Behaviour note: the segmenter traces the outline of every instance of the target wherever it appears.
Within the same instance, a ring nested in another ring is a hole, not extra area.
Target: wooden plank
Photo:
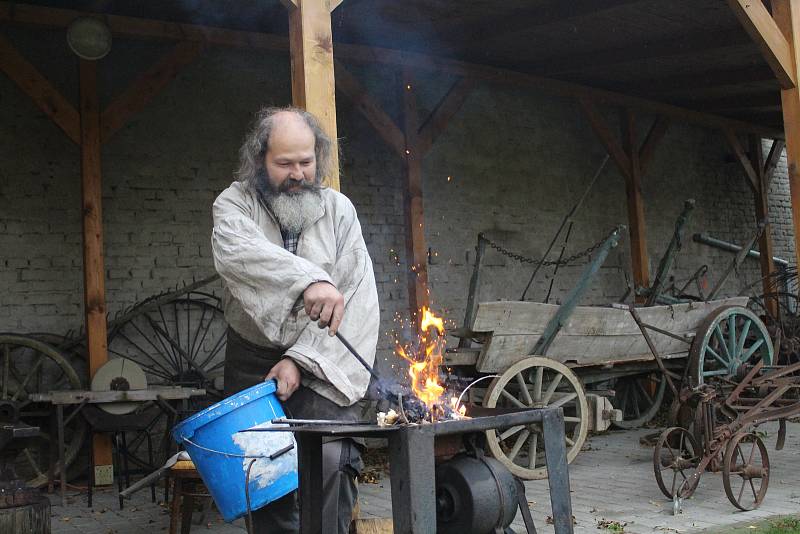
[[[641,186],[642,172],[639,160],[639,144],[636,136],[635,117],[634,113],[629,108],[621,116],[623,147],[629,158],[630,163],[629,174],[624,176],[626,193],[632,267],[632,271],[635,287],[649,288],[649,262],[646,237],[646,228],[644,212],[644,202],[642,196]],[[637,301],[642,299],[636,297]]]
[[[665,134],[669,125],[669,121],[665,118],[659,115],[656,119],[650,129],[639,151],[639,163],[642,173],[645,172],[652,157],[659,143]]]
[[[424,121],[419,130],[419,145],[418,149],[423,155],[428,152],[438,136],[445,130],[449,122],[461,108],[469,95],[470,95],[476,84],[475,80],[471,78],[462,78],[453,84],[446,95],[436,106],[428,118]]]
[[[5,36],[0,35],[0,69],[24,92],[32,99],[38,108],[55,122],[74,143],[80,144],[80,122],[78,111],[66,99],[37,69],[22,56]]]
[[[713,128],[729,127],[739,131],[759,134],[766,138],[783,138],[783,130],[731,119],[612,91],[597,89],[507,69],[482,65],[406,51],[344,43],[338,43],[335,51],[338,57],[355,61],[410,67],[420,70],[430,71],[520,87],[527,87],[563,96],[592,98],[607,105],[617,105],[635,108],[650,113],[672,117],[680,120]],[[114,33],[134,38],[164,40],[186,40],[224,46],[285,51],[290,47],[284,36],[174,23],[130,17],[108,15],[104,17]],[[49,27],[65,27],[78,16],[99,16],[88,12],[23,5],[0,0],[0,21]],[[680,80],[679,88],[686,83]],[[747,70],[764,70],[755,68]]]
[[[101,118],[101,135],[104,143],[133,116],[140,111],[164,88],[175,78],[181,69],[192,62],[199,54],[203,47],[199,42],[184,41],[177,44],[155,64],[144,73],[121,95],[114,100],[104,111]]]
[[[356,108],[370,123],[381,137],[394,152],[405,159],[405,136],[402,130],[398,127],[390,116],[384,112],[380,105],[345,67],[338,60],[335,61],[336,87],[351,100]]]
[[[316,116],[325,132],[329,135],[333,142],[331,174],[323,179],[327,186],[340,190],[339,175],[338,142],[336,119],[335,88],[333,53],[333,41],[329,0],[300,0],[297,7],[289,8],[289,34],[291,53],[292,90],[293,104],[306,110]]]
[[[769,188],[767,179],[764,173],[764,161],[761,137],[750,135],[749,140],[749,152],[751,164],[754,169],[758,169],[758,187],[754,192],[756,220],[767,222],[758,242],[760,255],[759,260],[761,268],[763,293],[769,293],[777,291],[773,276],[776,270],[773,260],[774,250],[771,234],[771,225],[769,221]],[[766,303],[767,308],[773,317],[778,317],[778,302],[774,299],[768,299]]]
[[[97,62],[80,59],[79,64],[80,104],[80,122],[83,234],[84,307],[88,357],[89,378],[93,377],[99,367],[108,361],[103,245],[101,163],[100,118],[99,100],[97,90]],[[112,465],[112,450],[110,436],[96,433],[93,437],[93,455],[95,467]]]
[[[723,129],[723,133],[724,133],[729,145],[733,151],[735,156],[742,166],[745,172],[748,183],[753,191],[757,192],[761,186],[759,184],[760,180],[757,172],[753,167],[748,156],[741,144],[735,132],[729,129]]]
[[[593,130],[616,164],[618,169],[625,178],[630,174],[630,160],[612,132],[607,123],[595,106],[593,101],[588,98],[579,98],[578,101],[588,119]]]
[[[785,143],[783,140],[773,140],[771,148],[765,164],[763,173],[766,182],[768,188],[778,162],[781,158]]]
[[[408,276],[409,306],[413,318],[416,313],[418,318],[422,306],[429,306],[427,259],[427,249],[424,230],[424,216],[422,186],[422,154],[418,148],[418,111],[414,84],[415,79],[409,67],[402,70],[403,111],[404,127],[406,145],[405,154],[406,178],[407,183],[406,200],[407,231],[406,238],[406,260],[408,264]]]
[[[760,50],[764,58],[771,68],[783,89],[795,87],[795,70],[792,58],[792,49],[761,0],[728,0],[729,5],[747,32]]]
[[[609,84],[609,89],[630,94],[642,94],[655,95],[673,93],[684,93],[688,91],[755,82],[762,82],[766,85],[772,81],[777,91],[780,87],[771,69],[767,66],[749,66],[742,68],[705,70],[701,72],[691,72],[687,74],[642,78],[634,80]],[[681,103],[674,102],[675,105],[681,106]]]

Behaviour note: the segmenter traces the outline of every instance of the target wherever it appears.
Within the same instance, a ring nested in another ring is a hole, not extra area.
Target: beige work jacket
[[[296,255],[284,249],[280,226],[256,193],[239,182],[235,182],[218,196],[213,205],[212,249],[215,266],[224,283],[223,306],[228,324],[245,339],[260,346],[283,349],[304,371],[303,384],[341,406],[349,406],[364,397],[371,376],[338,340],[309,319],[301,305],[303,291],[313,282],[324,281],[332,283],[345,297],[345,314],[339,330],[367,362],[373,365],[379,329],[379,305],[372,263],[365,244],[354,206],[346,196],[330,188],[322,189],[318,220],[300,234]]]

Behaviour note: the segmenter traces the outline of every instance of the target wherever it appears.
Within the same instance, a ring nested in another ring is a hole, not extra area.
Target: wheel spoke
[[[742,354],[747,337],[749,333],[750,328],[752,324],[752,320],[748,318],[745,322],[742,328],[741,334],[739,336],[737,347],[736,354]]]
[[[519,425],[508,429],[499,436],[501,442],[507,439],[511,436],[519,432],[525,428],[523,425]]]
[[[8,344],[4,344],[3,347],[4,358],[3,365],[3,374],[2,395],[2,399],[7,399],[10,374],[10,347]]]
[[[32,377],[36,375],[36,374],[42,366],[44,361],[44,355],[40,354],[35,364],[29,371],[27,375],[17,390],[17,392],[11,397],[10,401],[16,401],[20,393],[24,391],[26,395],[29,394],[26,387]]]
[[[575,391],[566,395],[555,402],[547,406],[553,408],[560,407],[569,402],[577,398],[578,395]]]
[[[213,323],[210,319],[206,325],[204,322],[207,311],[207,306],[201,306],[202,309],[200,318],[198,323],[199,327],[195,330],[191,346],[191,353],[192,357],[196,356],[202,346],[202,343],[208,331]],[[200,338],[200,331],[203,330],[203,336]],[[198,345],[198,338],[200,339],[200,343]],[[211,318],[213,319],[213,313]]]
[[[166,375],[171,375],[170,371],[166,368],[163,365],[137,344],[130,339],[124,332],[120,331],[118,335],[127,342],[134,347],[144,356],[151,361],[155,365],[161,368]],[[134,359],[128,356],[127,359]]]
[[[38,464],[34,459],[30,452],[29,448],[24,448],[23,451],[25,457],[30,465],[38,476],[44,475],[40,468]]]
[[[752,479],[748,479],[749,484],[752,490],[754,501],[755,502],[757,502],[758,496],[757,497],[757,492],[756,490],[753,482]]]
[[[709,346],[706,346],[706,351],[711,353],[713,357],[723,365],[727,372],[727,368],[730,366],[730,362],[724,359],[713,349]]]
[[[534,382],[534,393],[533,397],[536,402],[540,402],[542,395],[542,388],[544,372],[544,367],[540,366],[536,368],[536,372]]]
[[[521,392],[524,400],[528,407],[533,407],[533,400],[531,397],[530,393],[522,375],[522,373],[516,373],[515,377]]]
[[[571,447],[575,445],[575,443],[572,439],[567,436],[565,436],[565,441],[567,445],[567,446]]]
[[[563,378],[563,375],[559,373],[556,373],[553,378],[542,398],[541,402],[545,407],[548,406],[551,399],[556,390],[560,383]]]
[[[737,498],[737,502],[741,503],[744,490],[747,484],[747,481],[743,478],[742,477],[741,483],[741,487]]]
[[[526,430],[518,436],[514,445],[508,456],[509,460],[513,461],[516,457],[527,439],[530,433],[528,430]]]
[[[764,343],[764,339],[762,338],[756,341],[752,346],[748,348],[746,352],[743,353],[740,362],[744,363],[749,360],[753,353],[761,347]]]
[[[719,324],[717,324],[714,329],[714,333],[728,360],[732,362],[732,356],[730,353]]]
[[[729,353],[734,359],[738,353],[736,351],[737,342],[736,329],[736,314],[732,314],[728,316],[728,333]]]
[[[566,416],[563,418],[564,422],[570,422],[579,423],[583,420],[580,417]]]
[[[505,398],[509,400],[518,407],[521,408],[527,408],[527,406],[526,406],[515,397],[508,392],[504,389],[500,392]]]

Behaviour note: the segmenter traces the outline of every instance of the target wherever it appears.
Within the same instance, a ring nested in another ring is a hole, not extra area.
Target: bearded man
[[[257,115],[255,123],[241,148],[238,180],[220,194],[213,205],[212,247],[215,266],[224,283],[223,305],[228,326],[225,368],[225,392],[229,395],[268,379],[277,380],[277,393],[289,417],[352,421],[360,419],[355,404],[366,394],[370,375],[334,336],[339,328],[362,356],[373,363],[379,328],[379,309],[374,273],[354,207],[344,195],[320,184],[330,171],[333,145],[312,114],[297,108],[263,108]],[[323,521],[327,532],[347,532],[356,498],[355,477],[362,467],[359,444],[348,438],[323,443]],[[298,532],[300,516],[295,492],[252,513],[256,533]]]

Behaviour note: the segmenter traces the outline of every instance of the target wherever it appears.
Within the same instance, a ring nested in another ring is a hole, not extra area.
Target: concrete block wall
[[[145,297],[214,272],[210,252],[211,202],[230,183],[239,147],[253,112],[265,104],[283,105],[291,101],[288,56],[211,47],[103,146],[103,189],[108,309],[112,316]],[[456,325],[462,321],[477,232],[525,255],[540,257],[564,214],[580,195],[605,154],[577,106],[571,101],[525,89],[480,83],[423,160],[426,241],[431,250],[430,285],[434,307]],[[64,333],[83,322],[79,150],[10,80],[0,75],[0,304],[0,331],[44,331]],[[704,230],[721,239],[742,242],[755,224],[752,195],[719,132],[673,123],[642,180],[652,273],[686,197],[698,199],[687,235]],[[375,268],[382,310],[379,367],[388,368],[397,361],[391,354],[392,332],[403,331],[398,317],[407,317],[403,163],[341,93],[337,103],[343,157],[342,190],[356,205]],[[627,218],[623,178],[609,162],[575,218],[566,254],[585,249]],[[14,29],[9,34],[15,44],[73,103],[77,103],[77,66],[64,45],[62,32]],[[168,49],[162,44],[116,40],[113,52],[99,64],[101,99],[106,104]],[[482,299],[518,299],[532,271],[492,251],[485,258]],[[401,124],[399,71],[389,66],[346,64],[397,123]],[[628,235],[612,253],[583,301],[588,304],[605,304],[619,299],[625,291],[629,259]],[[776,254],[794,259],[785,159],[772,182],[771,205]],[[732,256],[686,240],[674,272],[679,282],[705,263],[710,265],[710,283]],[[421,73],[416,85],[422,116],[432,110],[454,81],[446,76]],[[584,263],[559,270],[551,300],[557,302],[579,280]],[[753,260],[727,289],[730,294],[758,277],[758,264]],[[534,284],[529,296],[540,301],[547,292],[553,271],[544,269]],[[642,137],[653,118],[641,117]]]

